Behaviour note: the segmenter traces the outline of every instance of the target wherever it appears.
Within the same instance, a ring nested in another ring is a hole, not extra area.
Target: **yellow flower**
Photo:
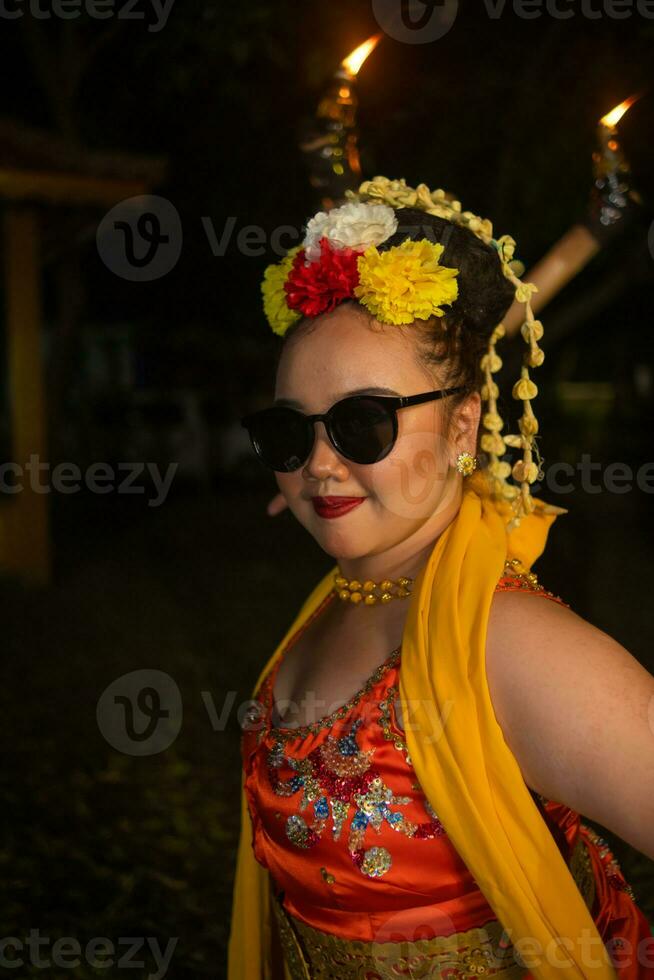
[[[526,437],[537,434],[539,429],[539,422],[533,414],[530,416],[524,415],[520,418],[518,423],[522,435]]]
[[[481,368],[484,372],[488,368],[489,371],[493,373],[499,371],[503,364],[502,360],[493,349],[491,352],[483,356],[480,363]]]
[[[519,460],[514,465],[512,469],[512,474],[515,480],[522,482],[527,482],[531,483],[535,482],[538,476],[538,465],[534,462],[530,462],[526,463],[524,460]]]
[[[380,322],[396,324],[410,324],[416,319],[427,319],[445,314],[440,304],[451,305],[458,297],[458,285],[456,281],[458,270],[441,266],[439,261],[445,246],[422,239],[418,241],[407,240],[385,252],[379,252],[376,246],[370,247],[358,258],[359,284],[354,291],[355,296]]]
[[[527,321],[522,324],[521,331],[522,336],[526,343],[530,343],[532,333],[533,334],[533,338],[536,342],[542,339],[544,331],[542,322],[539,320],[532,320],[531,322]]]
[[[499,431],[503,428],[504,422],[498,413],[489,411],[484,414],[482,422],[484,428],[490,431]]]
[[[508,263],[513,260],[516,246],[515,240],[510,235],[503,235],[498,239],[496,244],[503,262]]]
[[[536,345],[533,348],[529,353],[527,359],[527,365],[531,367],[536,367],[541,366],[545,358],[545,354],[543,350]]]
[[[536,385],[531,379],[523,377],[513,385],[512,394],[513,398],[526,400],[535,398],[538,393],[538,389]]]
[[[506,450],[505,441],[498,432],[489,433],[483,434],[480,439],[480,446],[483,451],[489,453],[493,453],[499,456],[503,455]]]
[[[504,439],[505,443],[513,448],[517,448],[524,449],[528,447],[528,443],[524,434],[520,435],[514,434],[505,434]]]
[[[481,395],[482,400],[487,401],[491,398],[497,399],[499,396],[499,387],[495,382],[491,381],[490,384],[485,384],[482,386]]]
[[[498,479],[503,480],[508,478],[511,474],[511,466],[508,462],[500,461],[494,461],[488,464],[488,469],[491,474]]]
[[[301,319],[301,313],[288,307],[284,284],[289,275],[294,258],[300,250],[301,246],[296,246],[290,250],[280,262],[268,265],[265,270],[261,288],[263,299],[264,312],[273,331],[282,337],[288,328],[294,323]]]
[[[531,296],[539,291],[538,287],[533,283],[527,283],[521,282],[519,286],[516,289],[515,297],[518,302],[523,303],[529,302],[531,300]]]

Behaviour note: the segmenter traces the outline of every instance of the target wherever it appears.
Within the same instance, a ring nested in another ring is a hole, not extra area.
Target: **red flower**
[[[342,300],[353,297],[353,291],[359,280],[357,259],[361,252],[348,248],[334,249],[327,238],[322,238],[320,242],[321,254],[320,259],[305,266],[305,250],[301,249],[296,256],[284,286],[289,308],[299,310],[304,316],[316,316],[322,313],[332,311]]]

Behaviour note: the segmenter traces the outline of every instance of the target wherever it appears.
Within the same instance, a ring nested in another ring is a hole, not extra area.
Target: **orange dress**
[[[361,944],[412,943],[449,936],[450,969],[438,975],[456,977],[488,975],[529,977],[523,968],[513,974],[507,965],[512,945],[419,785],[395,711],[402,654],[398,648],[375,670],[362,689],[341,708],[309,725],[288,729],[277,724],[273,691],[281,656],[265,677],[243,722],[242,751],[245,774],[244,787],[253,826],[252,844],[257,861],[270,872],[273,895],[303,936],[337,937],[361,951]],[[586,901],[620,980],[654,979],[654,936],[607,844],[569,808],[531,791]],[[499,580],[496,590],[526,588],[524,583],[507,574]],[[563,601],[541,587],[525,594]],[[282,656],[308,625],[313,615],[287,644]],[[315,612],[316,617],[335,595],[331,593]]]

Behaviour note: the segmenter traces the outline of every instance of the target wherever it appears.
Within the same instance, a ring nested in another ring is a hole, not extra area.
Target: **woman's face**
[[[357,464],[345,458],[332,446],[322,421],[314,423],[315,439],[312,452],[303,465],[292,473],[276,472],[277,483],[291,511],[328,555],[338,558],[355,558],[384,553],[413,535],[422,540],[432,526],[436,537],[444,514],[460,501],[462,478],[454,468],[457,453],[465,449],[474,454],[480,402],[479,395],[471,395],[452,420],[449,433],[445,430],[442,399],[398,410],[398,439],[388,456],[373,464]],[[309,330],[302,327],[285,344],[277,370],[275,403],[288,403],[305,414],[324,413],[338,400],[354,393],[412,395],[446,387],[446,378],[436,376],[420,364],[410,327],[371,323],[367,314],[354,304],[345,304],[311,322]],[[321,517],[312,504],[313,496],[365,497],[363,503],[339,517]]]

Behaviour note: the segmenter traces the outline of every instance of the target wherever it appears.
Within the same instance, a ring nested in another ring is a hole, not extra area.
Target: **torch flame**
[[[365,61],[375,48],[381,39],[383,35],[380,33],[370,37],[351,52],[341,63],[341,67],[351,76],[356,76]]]
[[[611,129],[615,127],[625,114],[637,100],[639,96],[632,96],[615,107],[607,114],[601,118],[600,123],[601,124]]]

